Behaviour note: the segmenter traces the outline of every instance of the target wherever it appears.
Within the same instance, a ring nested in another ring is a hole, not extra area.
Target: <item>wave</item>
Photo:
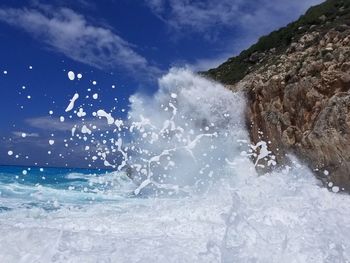
[[[274,157],[268,150],[269,142],[261,142],[255,146],[250,144],[244,120],[245,101],[243,94],[234,94],[219,84],[209,81],[183,69],[174,69],[159,81],[159,90],[152,98],[138,93],[132,97],[128,121],[115,120],[111,113],[104,111],[103,116],[117,132],[105,136],[105,141],[95,145],[95,152],[89,152],[89,156],[94,156],[117,171],[101,176],[92,176],[74,173],[65,176],[75,188],[71,190],[11,185],[0,185],[2,193],[22,193],[36,200],[60,200],[77,204],[81,200],[100,196],[101,202],[84,203],[78,206],[63,205],[58,201],[59,209],[50,212],[37,208],[28,209],[21,207],[0,213],[0,257],[0,262],[14,262],[21,257],[27,262],[142,262],[350,262],[350,199],[348,195],[335,194],[322,187],[307,167],[290,155],[290,165],[261,175],[256,172],[256,167],[275,166]],[[117,151],[120,155],[122,162],[117,162],[113,157]],[[126,132],[128,136],[122,137],[118,135]],[[256,163],[251,162],[252,155],[256,159]],[[4,204],[4,207],[11,208],[11,204]],[[84,136],[95,136],[91,133]]]

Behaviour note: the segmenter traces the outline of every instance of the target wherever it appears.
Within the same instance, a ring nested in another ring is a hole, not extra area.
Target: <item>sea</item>
[[[72,128],[72,139],[87,143],[92,142],[87,155],[94,162],[100,162],[107,168],[98,170],[5,166],[0,166],[0,262],[10,263],[47,262],[168,262],[264,262],[350,262],[350,196],[345,192],[328,190],[315,178],[309,167],[292,155],[288,155],[290,162],[287,166],[277,167],[274,155],[269,149],[269,141],[262,141],[255,145],[250,142],[245,121],[245,94],[230,92],[220,84],[208,80],[193,73],[187,69],[173,69],[160,79],[158,92],[151,98],[139,93],[130,98],[131,107],[126,120],[115,119],[107,109],[96,109],[95,115],[114,128],[107,131],[94,129],[94,124],[84,122]],[[68,111],[75,109],[80,102],[75,94],[69,104]],[[268,168],[265,173],[258,173],[258,168]],[[101,133],[106,132],[105,139],[100,142]],[[119,162],[112,159],[119,152]]]

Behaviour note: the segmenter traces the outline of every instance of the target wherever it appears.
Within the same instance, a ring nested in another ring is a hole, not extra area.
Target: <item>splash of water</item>
[[[154,97],[147,99],[139,95],[131,96],[130,129],[135,132],[131,143],[135,148],[129,165],[136,171],[136,179],[141,182],[135,193],[139,193],[142,189],[149,185],[153,185],[158,189],[164,189],[177,191],[181,190],[185,191],[187,186],[195,186],[195,190],[199,190],[223,176],[225,172],[226,160],[239,155],[240,148],[236,140],[248,138],[244,126],[243,114],[245,106],[245,102],[241,94],[234,94],[216,83],[206,80],[183,69],[173,69],[159,81],[159,89]]]
[[[83,122],[72,127],[73,139],[92,144],[86,148],[88,156],[94,162],[101,161],[107,166],[120,171],[107,175],[95,177],[74,173],[66,175],[67,180],[85,179],[101,196],[102,202],[76,208],[64,205],[49,213],[34,208],[28,209],[21,207],[15,210],[0,214],[0,256],[0,262],[16,262],[20,258],[27,262],[100,262],[102,258],[107,262],[316,262],[350,262],[350,198],[345,195],[336,195],[319,186],[309,170],[291,158],[294,165],[262,176],[256,175],[255,166],[274,164],[274,158],[268,150],[268,142],[261,142],[250,146],[243,119],[245,102],[241,94],[234,94],[220,85],[199,77],[184,69],[174,69],[159,81],[159,91],[151,98],[138,93],[130,98],[131,108],[127,119],[118,119],[107,109],[98,109],[92,114],[99,122],[90,123],[82,119],[82,115],[91,113],[82,109],[72,109]],[[140,194],[167,194],[186,193],[190,198],[140,198],[115,199],[108,203],[104,202],[106,190],[112,194],[122,195],[124,191]],[[59,190],[52,191],[47,186],[33,195],[47,196],[67,194],[74,202],[74,198],[69,191]],[[107,125],[109,129],[103,133],[97,127]],[[122,171],[126,171],[133,179],[134,185]],[[9,191],[8,183],[0,191]],[[18,190],[19,195],[31,189]],[[251,162],[250,157],[254,157],[255,163]],[[89,195],[89,190],[82,193]]]
[[[173,69],[159,80],[159,89],[154,96],[148,97],[142,94],[133,95],[130,99],[131,108],[128,114],[127,120],[117,119],[104,109],[99,109],[93,115],[105,121],[115,132],[116,137],[110,137],[97,145],[96,155],[103,160],[104,165],[114,168],[119,171],[127,169],[130,176],[139,186],[134,190],[135,194],[154,192],[158,195],[166,193],[170,195],[182,192],[187,193],[195,191],[201,191],[220,178],[225,177],[225,167],[241,152],[242,148],[240,144],[248,138],[244,125],[244,118],[245,101],[242,94],[231,92],[218,83],[212,82],[200,77],[185,69]],[[96,137],[91,127],[83,123],[80,132],[86,139]],[[73,127],[74,135],[78,136],[76,127]]]

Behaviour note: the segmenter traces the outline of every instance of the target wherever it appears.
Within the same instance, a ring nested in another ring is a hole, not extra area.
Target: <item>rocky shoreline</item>
[[[230,60],[218,68],[210,71],[207,75],[228,85],[231,90],[244,90],[247,95],[247,125],[250,132],[251,142],[256,143],[262,140],[269,142],[269,148],[276,156],[277,163],[281,165],[287,162],[286,153],[292,153],[305,161],[323,183],[334,191],[350,191],[350,5],[349,1],[329,0],[312,10],[328,10],[318,17],[315,24],[308,24],[298,27],[296,35],[285,48],[271,48],[267,50],[251,52],[249,56],[244,52],[245,59],[243,63],[251,63],[243,77],[238,81],[228,80],[222,76],[230,71]],[[324,7],[332,6],[332,12]],[[235,57],[231,61],[236,61]]]

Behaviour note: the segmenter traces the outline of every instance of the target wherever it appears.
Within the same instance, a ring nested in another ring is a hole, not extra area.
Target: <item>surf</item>
[[[1,199],[3,203],[11,203],[13,209],[0,212],[0,246],[5,249],[0,254],[1,261],[10,262],[17,258],[18,253],[22,253],[26,261],[50,262],[101,261],[137,262],[144,261],[165,262],[342,262],[350,258],[350,213],[349,208],[350,200],[347,195],[331,193],[318,182],[308,168],[291,155],[290,164],[282,168],[274,168],[274,157],[268,150],[269,142],[261,142],[255,146],[250,143],[244,116],[245,106],[244,94],[231,92],[222,85],[199,76],[186,69],[173,69],[159,80],[157,92],[151,96],[139,93],[130,97],[130,109],[126,118],[120,119],[107,109],[96,106],[91,112],[84,108],[85,113],[94,117],[103,125],[109,125],[109,130],[98,129],[95,122],[77,117],[81,122],[67,138],[85,145],[92,141],[85,153],[92,163],[98,162],[116,171],[95,176],[79,173],[66,173],[64,187],[32,185],[43,202],[55,202],[56,209],[46,209],[42,206],[18,206],[26,197],[3,195]],[[80,115],[84,96],[79,96],[72,111]],[[272,166],[271,172],[261,175],[255,170],[259,166]],[[74,193],[68,198],[58,198],[68,193]],[[86,197],[89,202],[78,202]]]

